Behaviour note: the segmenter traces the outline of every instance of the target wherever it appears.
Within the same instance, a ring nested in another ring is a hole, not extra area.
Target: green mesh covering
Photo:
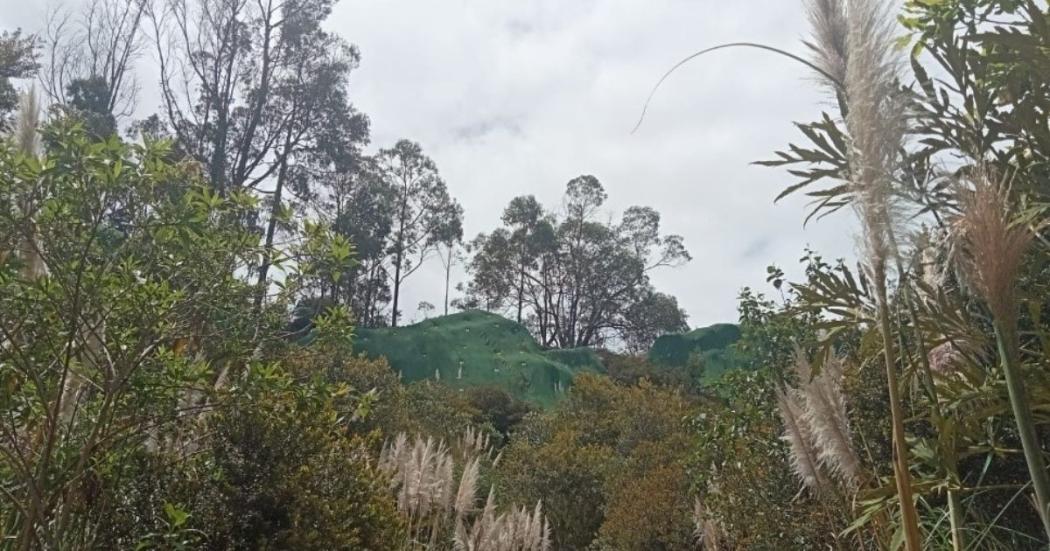
[[[657,338],[649,353],[649,360],[656,364],[673,367],[687,367],[692,359],[701,362],[704,372],[704,378],[709,380],[718,377],[725,371],[739,367],[731,346],[740,339],[741,333],[739,327],[733,324],[718,324],[696,329],[687,333],[667,335]]]
[[[380,329],[358,329],[354,342],[355,349],[370,357],[386,357],[394,370],[398,371],[405,382],[434,379],[460,390],[475,386],[495,386],[506,390],[516,397],[540,406],[552,405],[569,388],[576,372],[603,372],[599,358],[593,351],[586,349],[544,351],[523,326],[494,314],[478,311],[468,311],[443,317],[434,318],[411,326]]]

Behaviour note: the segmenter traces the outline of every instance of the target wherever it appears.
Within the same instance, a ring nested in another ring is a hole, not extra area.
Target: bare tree
[[[285,133],[281,121],[288,114],[269,111],[270,90],[287,45],[281,39],[283,3],[270,0],[168,0],[159,7],[149,6],[147,14],[156,47],[164,114],[177,140],[187,153],[205,166],[211,183],[221,195],[242,187],[254,188],[278,171],[279,163],[273,161],[273,154]],[[269,117],[272,124],[264,124],[264,113]]]
[[[463,244],[460,236],[455,235],[450,237],[448,241],[440,243],[437,251],[445,273],[443,315],[447,316],[449,313],[449,300],[451,284],[451,277],[452,269],[457,265],[463,264],[468,260],[469,248],[465,248]]]
[[[146,0],[90,0],[80,12],[72,12],[56,9],[49,13],[44,33],[45,61],[40,80],[51,102],[111,117],[114,123],[132,115],[140,88],[133,66],[145,49],[142,33],[142,24],[146,9]]]

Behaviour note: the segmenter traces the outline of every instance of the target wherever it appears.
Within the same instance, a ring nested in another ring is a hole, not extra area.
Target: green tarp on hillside
[[[575,374],[582,372],[602,372],[603,368],[596,354],[588,349],[544,351],[523,326],[495,314],[478,311],[467,311],[399,328],[360,329],[354,341],[355,348],[370,357],[384,356],[407,383],[426,379],[437,380],[454,388],[465,389],[474,386],[490,385],[502,388],[519,398],[540,405],[550,405],[569,387]]]

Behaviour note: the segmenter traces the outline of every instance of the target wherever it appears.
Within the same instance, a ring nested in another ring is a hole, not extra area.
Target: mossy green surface
[[[598,356],[590,349],[558,350],[543,350],[523,326],[498,315],[479,311],[467,311],[396,328],[359,329],[354,340],[354,349],[370,357],[386,357],[393,369],[399,372],[404,382],[432,379],[461,390],[476,386],[490,385],[504,389],[516,397],[540,406],[551,405],[570,388],[574,375],[583,372],[602,372],[603,368]]]
[[[741,338],[740,328],[733,324],[716,324],[711,326],[695,329],[686,333],[665,335],[658,338],[650,349],[649,360],[655,364],[671,367],[688,367],[691,361],[699,361],[703,368],[703,381],[715,380],[727,371],[741,367],[741,362],[737,359],[732,345]]]

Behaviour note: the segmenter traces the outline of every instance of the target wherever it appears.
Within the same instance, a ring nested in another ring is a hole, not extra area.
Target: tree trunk
[[[394,286],[392,300],[392,327],[397,327],[398,314],[399,294],[401,279],[401,266],[403,254],[399,246],[395,259],[395,264]]]
[[[523,306],[524,296],[523,298],[524,290],[524,284],[525,274],[524,265],[522,264],[519,268],[519,282],[517,291],[518,295],[517,304],[517,313],[516,320],[520,325],[522,322]]]
[[[444,315],[448,316],[450,281],[450,276],[452,264],[452,250],[450,246],[448,262],[446,266],[445,288],[444,303]]]
[[[291,144],[291,130],[288,130],[285,141],[285,148],[280,163],[281,163],[275,186],[270,215],[265,236],[263,258],[259,270],[257,282],[257,291],[254,305],[257,313],[261,308],[264,301],[267,289],[267,281],[268,271],[272,263],[273,251],[273,245],[277,221],[281,206],[283,187],[287,175],[288,159],[288,149]]]

